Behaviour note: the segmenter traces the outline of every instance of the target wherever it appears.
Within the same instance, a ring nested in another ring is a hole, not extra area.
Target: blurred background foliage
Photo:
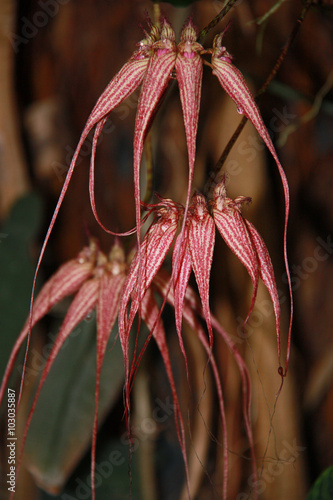
[[[252,294],[248,276],[221,242],[217,240],[211,283],[211,306],[221,322],[232,334],[250,369],[253,386],[252,414],[258,465],[261,470],[260,499],[303,499],[318,475],[333,463],[333,317],[331,307],[333,300],[333,140],[333,17],[331,0],[314,0],[276,77],[258,103],[290,182],[291,204],[288,245],[295,305],[291,367],[276,408],[271,434],[271,414],[279,384],[273,316],[265,312],[266,292],[259,288],[258,304],[249,323],[248,342],[238,333]],[[0,373],[4,371],[8,355],[28,313],[33,274],[39,250],[83,126],[99,94],[131,54],[141,37],[147,11],[152,17],[154,5],[150,0],[2,0],[0,7],[0,223]],[[169,389],[162,362],[153,343],[146,353],[133,390],[134,453],[131,458],[123,415],[121,354],[118,344],[108,350],[103,372],[96,474],[98,500],[128,498],[131,487],[133,499],[184,499],[184,471],[175,429]],[[34,418],[15,497],[19,500],[89,499],[90,441],[93,412],[94,356],[94,318],[88,318],[75,330],[51,371]],[[191,331],[183,331],[191,362],[189,389],[170,311],[166,308],[164,315],[172,361],[187,428],[194,497],[202,500],[221,497],[221,434],[214,388],[208,376],[203,390],[204,357]],[[252,196],[253,202],[246,214],[262,234],[272,255],[283,306],[283,332],[288,324],[288,302],[282,254],[283,195],[275,167],[252,127],[247,124],[224,165],[228,178],[229,196]],[[305,1],[241,0],[205,40],[205,47],[211,46],[213,36],[232,20],[224,42],[255,93],[265,81],[292,32]],[[135,225],[132,171],[132,143],[137,93],[111,114],[112,123],[104,134],[97,152],[96,185],[97,208],[105,225],[122,232]],[[87,242],[87,234],[98,237],[102,250],[107,252],[113,240],[95,224],[89,203],[88,178],[90,143],[85,144],[42,264],[39,280],[44,282],[63,262],[74,257]],[[154,187],[161,195],[184,202],[187,181],[185,137],[177,87],[172,85],[152,127]],[[201,188],[241,119],[209,71],[205,67],[199,127],[195,187]],[[250,498],[251,476],[241,415],[240,381],[232,359],[218,338],[214,346],[224,388],[230,451],[230,498]],[[58,306],[33,332],[25,396],[17,423],[20,430],[48,351],[67,308],[67,302]],[[221,0],[171,1],[159,4],[178,34],[190,14],[200,31],[224,7]],[[1,455],[1,500],[9,497],[3,478],[6,472],[6,446]],[[317,483],[308,499],[327,498]],[[21,360],[11,382],[18,389]],[[326,492],[332,487],[331,472],[324,476]],[[6,420],[2,410],[1,432],[4,437]],[[134,240],[127,239],[125,245],[130,248]],[[278,457],[286,449],[288,459]]]

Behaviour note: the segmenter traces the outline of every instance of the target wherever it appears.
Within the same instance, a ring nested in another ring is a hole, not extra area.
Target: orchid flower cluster
[[[188,21],[181,33],[180,42],[176,44],[174,31],[164,17],[158,25],[151,25],[137,49],[108,85],[98,100],[88,119],[75,152],[44,242],[38,264],[38,269],[83,144],[94,128],[89,183],[91,206],[97,222],[109,233],[116,234],[103,226],[96,211],[94,187],[94,161],[98,140],[110,112],[115,108],[141,85],[134,134],[134,193],[136,205],[136,222],[137,246],[135,254],[126,255],[119,237],[130,233],[118,234],[108,256],[104,254],[94,240],[74,259],[62,265],[43,287],[36,299],[31,313],[13,349],[1,387],[1,401],[20,348],[30,334],[32,327],[58,303],[66,297],[74,295],[42,374],[27,421],[23,439],[24,443],[40,391],[56,357],[69,334],[88,313],[95,308],[97,312],[97,353],[95,403],[95,416],[92,437],[91,471],[93,485],[97,428],[97,413],[100,373],[109,336],[118,316],[118,328],[125,366],[125,386],[127,399],[137,366],[151,337],[155,339],[165,366],[175,406],[175,419],[178,437],[188,475],[184,427],[159,306],[155,295],[174,308],[177,334],[186,365],[187,361],[182,335],[182,321],[186,321],[196,333],[208,356],[216,384],[224,437],[223,498],[227,498],[228,470],[227,434],[221,382],[213,351],[214,331],[221,335],[235,357],[241,376],[243,387],[243,410],[245,426],[253,460],[253,471],[256,475],[250,416],[250,381],[245,363],[228,335],[211,313],[209,301],[209,287],[216,233],[216,229],[249,273],[254,288],[248,317],[253,309],[260,277],[269,292],[275,313],[279,366],[281,370],[280,329],[280,307],[272,263],[264,241],[251,223],[242,216],[242,207],[251,200],[241,195],[233,200],[227,197],[225,177],[216,185],[210,200],[197,191],[191,196],[196,150],[196,140],[204,63],[210,66],[222,87],[234,101],[239,112],[247,117],[253,124],[275,159],[281,178],[285,196],[284,254],[286,264],[286,233],[289,208],[289,196],[287,180],[257,106],[240,72],[232,63],[232,58],[223,45],[223,33],[216,36],[211,49],[206,49],[197,41],[198,33],[192,21]],[[188,188],[185,206],[175,201],[158,196],[158,202],[154,204],[141,203],[140,182],[140,168],[144,142],[156,110],[170,82],[175,77],[178,83],[185,127],[188,155]],[[150,332],[143,348],[137,358],[129,359],[129,340],[136,315],[145,322]],[[167,272],[162,265],[173,245],[172,273]],[[140,229],[150,215],[153,220],[141,242]],[[197,283],[199,297],[188,284],[192,269]],[[202,325],[202,318],[206,323],[208,335]],[[141,221],[142,207],[147,213]]]

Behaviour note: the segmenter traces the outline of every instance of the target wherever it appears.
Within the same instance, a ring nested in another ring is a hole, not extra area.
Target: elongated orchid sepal
[[[159,40],[152,45],[152,53],[145,73],[139,98],[138,107],[136,116],[134,138],[134,183],[136,207],[136,222],[138,233],[138,250],[140,253],[140,236],[139,232],[140,220],[140,168],[144,142],[153,114],[170,80],[172,71],[176,60],[175,35],[173,29],[164,19]]]
[[[190,275],[191,271],[191,257],[188,242],[188,227],[185,227],[185,232],[184,237],[181,233],[177,238],[174,247],[172,261],[172,275],[174,299],[175,319],[176,329],[178,336],[180,347],[185,360],[187,373],[188,371],[187,359],[181,332],[184,300]]]
[[[252,240],[255,247],[258,260],[260,277],[268,290],[273,304],[276,324],[278,354],[278,358],[281,366],[280,354],[281,356],[280,325],[280,306],[277,288],[274,273],[274,271],[270,256],[266,246],[261,236],[252,224],[246,220],[245,222]]]
[[[286,374],[289,363],[291,330],[293,314],[293,303],[291,282],[287,252],[287,229],[290,205],[289,188],[287,179],[283,168],[280,162],[270,136],[261,116],[260,112],[248,87],[240,71],[232,65],[230,56],[222,44],[222,39],[223,33],[215,37],[213,45],[212,56],[212,61],[213,72],[217,77],[221,85],[224,89],[235,102],[239,112],[245,115],[252,123],[265,143],[272,155],[278,168],[281,179],[284,192],[285,204],[284,238],[283,243],[284,260],[287,276],[290,300],[290,318],[288,336],[288,342],[285,372]]]
[[[241,212],[241,208],[243,204],[248,202],[250,198],[240,197],[234,201],[226,197],[225,180],[224,178],[216,187],[214,191],[213,202],[213,215],[216,226],[222,237],[232,251],[246,268],[251,278],[253,286],[253,293],[250,308],[245,323],[253,309],[257,292],[259,276],[259,269],[256,251],[251,238],[249,234],[247,226]]]
[[[151,225],[144,238],[141,247],[141,252],[138,251],[134,257],[123,289],[119,315],[119,334],[124,356],[125,366],[125,376],[128,376],[128,345],[130,329],[143,297],[162,263],[173,242],[178,225],[179,215],[179,207],[170,200],[165,200],[157,206],[157,215],[159,219]],[[127,310],[131,297],[132,301],[129,316],[127,318]]]
[[[189,230],[188,239],[192,265],[196,279],[200,296],[210,338],[210,344],[212,348],[213,336],[210,317],[209,294],[210,274],[211,270],[215,241],[215,224],[213,219],[209,213],[207,207],[206,200],[203,195],[196,193],[193,196],[188,218]]]
[[[117,243],[112,248],[109,257],[108,262],[101,266],[101,268],[96,270],[96,274],[100,276],[99,296],[97,302],[97,350],[96,373],[95,396],[95,406],[91,454],[91,472],[92,494],[93,500],[95,499],[95,470],[96,448],[98,421],[98,407],[99,395],[100,377],[103,361],[110,335],[118,314],[121,292],[126,276],[126,271],[125,254],[121,245]]]

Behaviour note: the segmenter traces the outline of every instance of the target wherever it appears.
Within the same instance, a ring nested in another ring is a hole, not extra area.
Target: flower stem
[[[201,44],[208,34],[210,30],[212,30],[223,18],[226,15],[236,2],[238,0],[229,0],[220,11],[209,24],[200,31],[197,41]]]

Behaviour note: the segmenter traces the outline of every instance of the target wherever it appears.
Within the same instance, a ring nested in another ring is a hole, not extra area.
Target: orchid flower
[[[225,179],[224,177],[221,182],[215,187],[212,204],[213,206],[213,215],[216,226],[222,237],[233,252],[239,259],[246,268],[251,278],[253,285],[253,294],[250,309],[247,317],[246,322],[253,308],[257,291],[259,276],[267,288],[271,297],[275,314],[278,352],[278,359],[281,366],[280,357],[281,353],[280,344],[280,307],[273,266],[266,246],[262,238],[252,224],[244,218],[241,213],[242,206],[250,201],[250,198],[239,196],[234,201],[226,196]]]
[[[52,366],[65,341],[77,325],[96,307],[97,313],[97,350],[95,400],[95,409],[92,439],[91,469],[92,473],[92,483],[94,483],[95,459],[100,375],[107,344],[118,314],[121,292],[126,276],[127,266],[123,248],[117,240],[113,246],[108,257],[98,249],[93,240],[90,246],[81,251],[76,258],[61,266],[54,276],[49,279],[41,290],[35,302],[35,306],[31,324],[28,319],[19,337],[14,346],[0,390],[0,404],[2,399],[12,370],[21,345],[28,336],[30,329],[59,302],[69,295],[75,295],[65,317],[44,368],[41,377],[26,423],[22,441],[22,450],[41,389]]]
[[[140,214],[141,207],[140,194],[140,168],[144,142],[153,118],[172,78],[177,78],[184,121],[188,154],[188,164],[189,170],[187,192],[181,235],[182,243],[177,245],[178,250],[174,257],[174,265],[176,272],[182,272],[180,269],[187,257],[181,258],[180,252],[185,236],[185,227],[190,201],[194,168],[197,132],[201,93],[204,54],[211,54],[211,66],[221,85],[236,104],[238,111],[250,119],[275,159],[283,183],[285,201],[284,255],[290,289],[290,283],[286,247],[286,235],[289,210],[289,192],[286,177],[260,113],[240,71],[233,65],[231,56],[222,44],[223,34],[215,36],[212,49],[205,49],[197,41],[197,31],[191,19],[186,23],[181,33],[180,42],[176,44],[174,30],[163,17],[159,25],[150,25],[150,30],[142,41],[138,43],[138,48],[127,62],[109,83],[94,107],[87,121],[76,149],[61,193],[43,245],[37,267],[38,270],[48,240],[67,189],[82,146],[91,130],[95,128],[92,144],[89,188],[92,209],[99,224],[109,233],[116,234],[104,227],[98,216],[95,203],[94,184],[95,155],[99,137],[110,113],[115,108],[141,85],[135,124],[134,139],[134,191],[136,210],[136,225],[139,260],[141,262]],[[177,321],[179,325],[181,303],[179,293],[177,299]],[[248,271],[254,268],[254,261],[246,263]],[[256,290],[256,278],[252,273],[251,277]],[[138,282],[140,282],[141,264],[138,270]],[[200,283],[202,296],[204,292]]]
[[[188,489],[189,481],[184,427],[161,316],[162,309],[157,306],[155,294],[159,295],[174,308],[176,328],[180,346],[188,372],[186,353],[182,337],[182,320],[186,321],[196,333],[207,354],[216,384],[224,438],[223,499],[227,499],[228,453],[226,422],[221,382],[213,351],[213,330],[222,336],[234,356],[241,375],[243,392],[243,409],[246,431],[251,450],[254,477],[256,477],[250,414],[250,383],[246,365],[229,337],[211,313],[209,288],[216,233],[216,228],[228,246],[248,271],[253,287],[253,294],[246,321],[253,310],[260,278],[268,290],[274,307],[280,368],[280,307],[272,263],[265,243],[253,225],[242,216],[242,207],[251,200],[241,195],[233,200],[227,197],[224,177],[215,188],[212,199],[207,200],[202,194],[196,193],[191,197],[204,61],[202,55],[211,54],[211,66],[221,85],[237,106],[238,111],[250,119],[273,156],[281,177],[285,199],[284,255],[289,285],[291,291],[286,249],[286,237],[289,208],[289,193],[287,180],[259,111],[241,73],[232,63],[232,58],[222,43],[223,33],[215,37],[212,48],[206,50],[197,40],[197,31],[191,20],[186,22],[177,45],[174,31],[164,17],[159,25],[150,25],[149,30],[130,58],[109,83],[95,105],[86,123],[73,157],[40,253],[33,286],[34,293],[36,278],[46,246],[65,195],[82,147],[90,132],[94,132],[92,142],[89,181],[90,201],[95,218],[102,228],[109,233],[117,235],[103,225],[96,211],[94,178],[96,149],[100,135],[110,113],[141,86],[135,123],[133,164],[137,250],[131,262],[126,259],[124,250],[117,239],[108,256],[101,252],[94,241],[74,259],[62,266],[44,286],[37,297],[29,318],[15,344],[0,389],[1,402],[20,348],[37,322],[65,297],[74,295],[42,374],[27,420],[23,436],[23,447],[41,389],[57,355],[71,332],[94,308],[97,312],[97,348],[95,402],[91,458],[92,496],[95,500],[94,480],[100,375],[109,336],[118,316],[119,337],[124,357],[126,401],[127,406],[133,376],[151,336],[155,339],[165,366],[175,407],[175,420],[178,437],[185,463]],[[159,198],[158,203],[149,205],[141,203],[140,171],[144,142],[155,114],[170,83],[175,78],[178,83],[188,154],[188,183],[185,205],[176,203],[170,199]],[[150,332],[137,358],[136,348],[131,365],[129,358],[129,344],[132,325],[137,314],[146,324]],[[162,264],[173,245],[171,276],[162,269]],[[141,242],[140,228],[149,215],[153,215],[153,221]],[[198,287],[199,298],[188,285],[192,270]],[[148,215],[141,219],[141,206],[148,210]],[[206,322],[208,337],[201,323],[202,318]]]
[[[73,329],[96,307],[97,313],[97,353],[94,420],[92,438],[91,466],[92,480],[94,485],[100,371],[109,337],[118,314],[119,335],[124,357],[126,390],[128,395],[133,374],[152,335],[159,348],[166,369],[175,407],[175,420],[178,437],[184,459],[188,489],[189,483],[184,427],[167,347],[166,338],[154,292],[159,293],[163,300],[171,304],[175,311],[176,323],[180,346],[187,364],[181,329],[182,318],[186,321],[197,334],[209,358],[217,388],[224,440],[224,499],[227,495],[228,462],[227,435],[222,389],[212,347],[214,329],[224,338],[236,359],[242,376],[243,390],[243,409],[248,437],[253,458],[253,443],[249,412],[250,384],[245,364],[229,337],[211,314],[209,304],[209,283],[215,240],[215,224],[231,249],[248,269],[256,290],[259,273],[274,299],[275,285],[273,270],[266,247],[254,227],[240,216],[240,205],[249,199],[241,197],[233,201],[226,197],[225,185],[223,181],[215,190],[214,198],[209,204],[202,194],[194,193],[187,215],[183,241],[180,233],[176,239],[177,230],[185,212],[184,206],[162,198],[154,205],[145,205],[154,219],[143,240],[140,255],[137,251],[129,265],[118,239],[107,256],[101,252],[94,240],[74,259],[60,267],[56,274],[45,284],[36,300],[31,325],[27,322],[14,347],[0,391],[2,397],[21,345],[27,337],[30,329],[57,303],[67,296],[75,294],[68,310],[42,374],[27,420],[23,438],[24,444],[41,389],[59,351]],[[129,367],[129,339],[131,327],[138,310],[142,320],[146,323],[150,332],[144,346],[137,359],[133,358],[131,371]],[[171,276],[160,268],[174,241],[173,260],[174,272]],[[201,303],[188,284],[191,269],[195,274]],[[199,320],[199,315],[206,320],[209,342]],[[278,317],[278,301],[274,306]],[[211,204],[213,217],[208,211]],[[95,495],[93,486],[93,500]]]
[[[279,362],[280,360],[280,309],[273,267],[264,241],[251,223],[242,217],[241,206],[251,200],[241,196],[233,200],[226,197],[225,178],[215,188],[212,202],[207,203],[205,197],[198,193],[194,193],[185,222],[185,230],[176,237],[179,221],[186,216],[184,207],[169,200],[160,198],[160,202],[155,205],[145,205],[156,215],[143,240],[141,250],[134,257],[124,286],[119,313],[119,333],[122,344],[125,361],[125,377],[128,384],[129,366],[128,355],[130,330],[145,293],[152,283],[175,239],[172,262],[173,269],[172,276],[176,325],[181,350],[186,362],[186,355],[181,336],[181,323],[183,315],[184,299],[187,291],[190,274],[193,269],[197,284],[210,339],[211,348],[213,339],[209,301],[209,286],[215,239],[215,226],[229,247],[247,269],[253,284],[253,295],[248,316],[252,311],[256,296],[259,278],[263,281],[269,292],[272,300],[275,314]],[[212,205],[212,216],[209,212],[209,205]]]
[[[223,32],[214,38],[213,45],[213,49],[207,50],[212,54],[211,65],[213,69],[213,74],[216,75],[222,87],[234,101],[240,114],[244,114],[252,123],[265,143],[272,155],[278,168],[284,192],[285,204],[284,237],[283,247],[285,264],[290,298],[290,317],[288,337],[287,358],[284,373],[285,375],[289,366],[290,344],[291,330],[293,311],[293,304],[291,283],[287,252],[287,228],[290,206],[288,182],[283,168],[280,162],[270,136],[261,116],[260,112],[248,87],[241,72],[232,64],[232,57],[228,52],[226,48],[222,45]],[[252,234],[253,243],[257,245],[256,249],[259,256],[264,259],[263,255],[259,250],[263,248],[261,238],[259,240],[248,223],[248,232]],[[277,326],[279,321],[279,313],[277,305],[277,299],[270,291],[274,306]],[[261,276],[267,287],[272,291],[270,280],[266,275],[265,279]],[[278,341],[279,349],[279,373],[283,374],[280,359],[280,344]],[[270,266],[272,265],[265,259],[266,266],[261,265],[260,268]],[[249,268],[253,265],[249,263]]]

